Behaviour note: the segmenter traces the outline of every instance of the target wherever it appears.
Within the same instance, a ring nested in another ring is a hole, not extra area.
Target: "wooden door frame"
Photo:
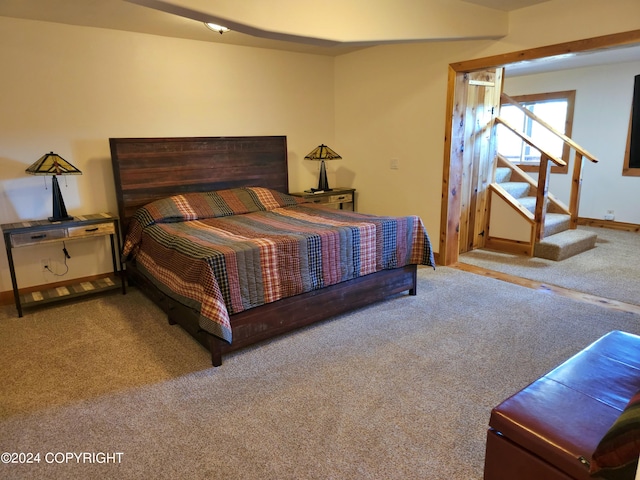
[[[459,252],[463,253],[470,250],[483,247],[488,224],[487,213],[487,202],[488,188],[494,169],[495,153],[492,132],[496,113],[499,109],[503,82],[503,68],[492,68],[463,74],[457,73],[456,80],[464,83],[464,88],[455,91],[456,107],[454,113],[464,119],[463,123],[458,122],[458,128],[452,127],[455,132],[452,136],[453,144],[464,145],[464,151],[459,152],[462,165],[461,171],[467,172],[461,176],[461,185],[458,190],[461,195],[461,210],[459,216]]]
[[[464,112],[456,111],[456,89],[460,76],[470,72],[491,68],[504,67],[514,63],[579,52],[618,47],[640,43],[640,30],[630,31],[519,51],[471,60],[453,63],[449,65],[446,112],[442,198],[438,263],[442,265],[451,265],[458,262],[459,226],[461,210],[460,197],[462,158],[460,151],[461,146],[455,144],[453,137],[455,135],[454,124],[459,125],[464,123]]]

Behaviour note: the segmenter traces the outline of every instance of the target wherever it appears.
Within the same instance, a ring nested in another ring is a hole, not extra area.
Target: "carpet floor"
[[[417,296],[402,295],[225,356],[220,368],[211,368],[209,353],[177,326],[169,326],[162,312],[134,288],[125,296],[115,293],[33,311],[18,319],[12,306],[0,308],[0,369],[3,379],[0,401],[0,452],[40,453],[40,463],[0,463],[1,479],[141,479],[448,479],[478,480],[482,478],[486,429],[491,408],[610,330],[618,329],[640,334],[640,315],[609,310],[442,266],[436,270],[419,268]],[[102,456],[67,457],[67,453],[83,454],[118,453],[118,461],[103,463],[88,461]]]
[[[623,302],[640,305],[640,275],[638,259],[640,255],[640,233],[593,227],[578,227],[586,232],[592,232],[597,235],[596,246],[592,249],[561,261],[557,261],[498,252],[483,249],[471,251],[460,256],[460,262],[520,277],[547,283],[589,294]]]

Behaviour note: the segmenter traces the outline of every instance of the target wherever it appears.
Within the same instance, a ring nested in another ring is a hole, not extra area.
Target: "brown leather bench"
[[[592,454],[600,441],[625,408],[630,399],[640,390],[640,337],[619,331],[613,331],[604,336],[556,368],[492,409],[487,436],[484,480],[521,480],[590,479],[589,468]]]

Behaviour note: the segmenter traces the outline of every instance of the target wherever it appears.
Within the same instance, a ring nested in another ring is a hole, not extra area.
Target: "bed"
[[[284,136],[242,137],[111,138],[110,143],[118,208],[125,238],[123,256],[127,278],[165,311],[171,324],[178,324],[210,351],[212,364],[219,367],[224,354],[303,326],[358,308],[403,292],[416,295],[417,264],[435,266],[427,232],[418,217],[378,217],[322,207],[288,194],[287,144]]]

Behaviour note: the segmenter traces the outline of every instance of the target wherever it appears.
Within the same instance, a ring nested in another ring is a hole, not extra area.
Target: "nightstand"
[[[352,211],[356,211],[355,196],[355,189],[349,188],[335,188],[331,190],[316,193],[302,192],[291,193],[291,195],[305,198],[305,199],[315,203],[331,205],[336,205],[342,210],[344,204],[350,204]]]
[[[23,307],[29,307],[118,288],[118,282],[124,295],[126,291],[124,272],[119,271],[117,255],[120,253],[119,218],[109,213],[99,213],[73,217],[73,220],[61,222],[51,222],[47,220],[27,221],[0,225],[3,232],[16,306],[19,317],[23,317]],[[87,281],[43,291],[20,294],[13,259],[13,249],[28,246],[93,237],[101,237],[110,235],[111,250],[113,265],[113,276]]]

